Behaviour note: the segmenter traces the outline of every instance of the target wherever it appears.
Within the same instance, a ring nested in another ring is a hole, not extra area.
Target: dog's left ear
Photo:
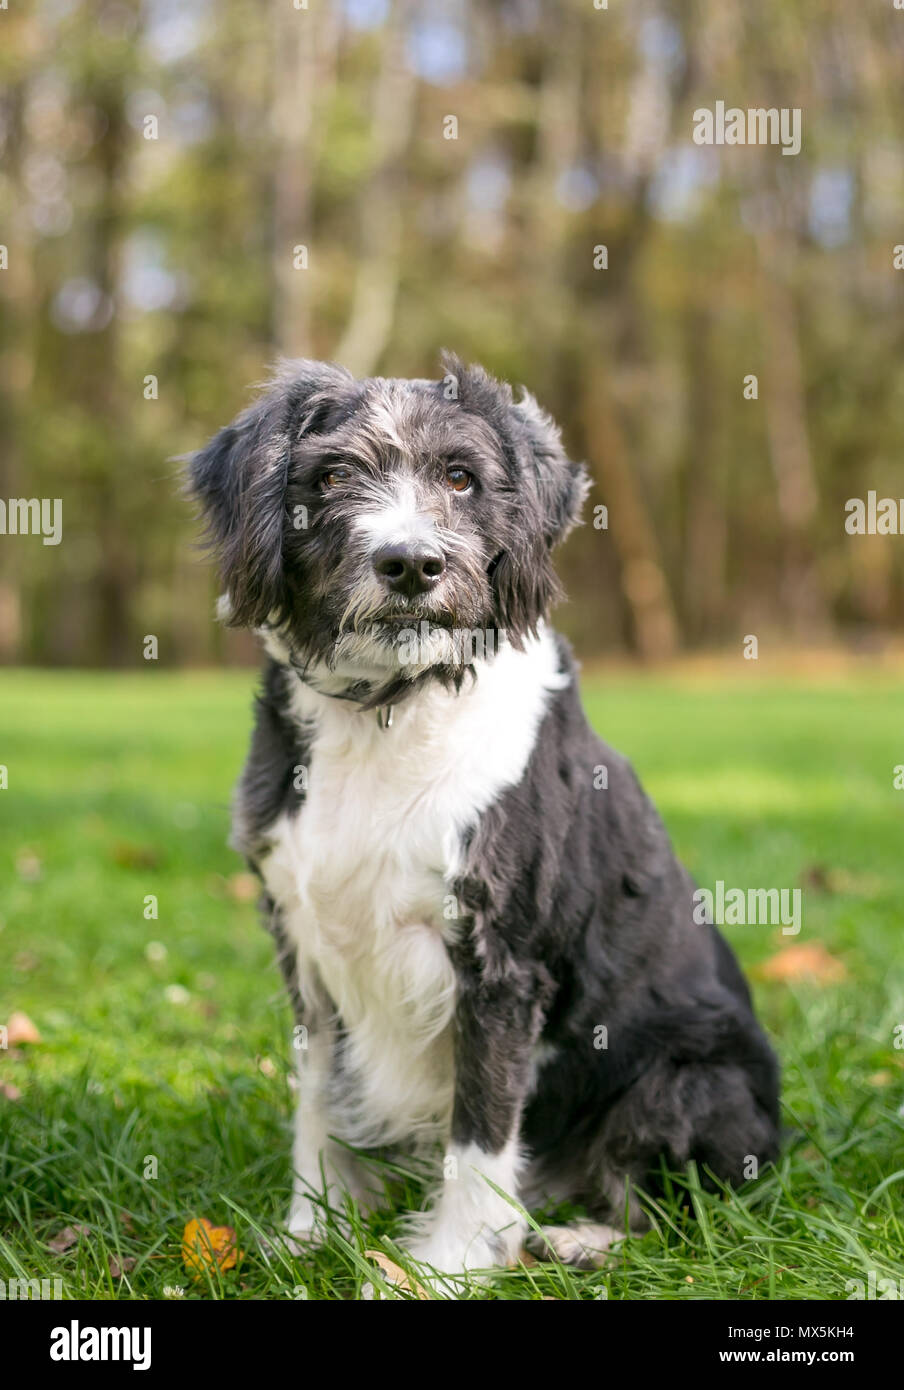
[[[590,485],[584,466],[569,459],[562,444],[560,429],[550,415],[541,408],[534,396],[524,388],[521,400],[513,403],[510,409],[516,423],[515,430],[529,461],[528,470],[532,470],[539,501],[539,516],[545,540],[550,549],[562,541],[578,522]]]
[[[533,634],[562,592],[552,561],[552,551],[579,521],[581,509],[590,486],[584,466],[567,458],[558,426],[525,389],[519,401],[510,400],[508,411],[512,442],[519,466],[518,475],[520,517],[516,532],[496,563],[493,578],[500,624],[515,647],[520,647],[525,636]]]
[[[288,474],[293,445],[303,434],[316,432],[341,391],[347,391],[353,379],[343,369],[325,363],[299,360],[283,362],[265,392],[230,424],[221,429],[206,446],[188,458],[187,488],[202,504],[212,549],[217,553],[226,587],[228,623],[235,626],[258,626],[272,616],[280,617],[285,600],[283,550]]]
[[[457,397],[464,408],[479,414],[493,426],[504,447],[512,469],[512,514],[503,545],[493,562],[492,577],[498,624],[517,648],[526,636],[536,633],[537,627],[561,592],[553,566],[551,551],[579,521],[581,509],[590,485],[584,466],[567,458],[558,426],[525,389],[516,401],[510,386],[494,379],[478,366],[465,366],[453,354],[443,354],[448,379],[457,382]]]

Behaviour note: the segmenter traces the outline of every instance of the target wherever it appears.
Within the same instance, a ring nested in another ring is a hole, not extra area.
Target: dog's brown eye
[[[447,470],[446,477],[446,481],[449,487],[458,492],[463,492],[468,490],[472,484],[473,478],[471,474],[463,468],[454,467]]]
[[[339,487],[348,482],[351,476],[351,470],[343,466],[337,466],[323,474],[321,481],[323,487],[329,489]]]

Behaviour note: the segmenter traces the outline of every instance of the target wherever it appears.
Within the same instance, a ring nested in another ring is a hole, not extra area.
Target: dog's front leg
[[[455,1093],[450,1140],[443,1163],[443,1185],[432,1210],[417,1220],[415,1235],[408,1248],[415,1259],[448,1273],[510,1265],[518,1257],[526,1227],[519,1211],[497,1188],[517,1202],[520,1119],[530,1083],[532,1051],[539,1035],[545,990],[530,970],[510,967],[504,978],[489,981],[473,956],[465,967],[457,960],[459,980],[455,1020]]]
[[[326,1177],[328,1199],[331,1174],[328,1170],[330,1145],[325,1097],[332,1052],[332,1038],[328,1028],[310,1032],[305,1047],[298,1055],[298,1097],[294,1119],[292,1154],[293,1174],[293,1188],[287,1228],[295,1246],[317,1239],[324,1213],[317,1199],[323,1191]]]
[[[298,1053],[298,1100],[295,1115],[292,1153],[293,1163],[293,1188],[287,1227],[291,1247],[300,1252],[303,1247],[322,1238],[328,1206],[341,1212],[348,1192],[364,1210],[377,1205],[381,1195],[379,1187],[354,1154],[330,1137],[331,1119],[328,1103],[332,1070],[335,1064],[335,1035],[332,1025],[325,1023],[310,1031],[305,1048]]]

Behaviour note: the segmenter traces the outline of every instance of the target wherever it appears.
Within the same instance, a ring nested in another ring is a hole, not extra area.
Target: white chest
[[[341,1017],[345,1039],[343,1067],[354,1080],[342,1136],[358,1145],[389,1142],[445,1124],[451,1106],[453,1082],[450,1027],[455,1001],[455,974],[445,946],[459,923],[453,883],[460,870],[463,837],[500,793],[523,776],[549,692],[557,684],[555,650],[545,636],[523,654],[506,650],[457,696],[432,688],[396,710],[391,729],[379,729],[375,718],[298,686],[297,713],[313,728],[306,800],[296,816],[279,818],[268,835],[272,849],[261,865],[270,894],[282,909],[285,931],[296,949],[301,990],[316,971]]]

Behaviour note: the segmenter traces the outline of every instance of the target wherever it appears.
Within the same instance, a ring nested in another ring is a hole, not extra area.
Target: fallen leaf
[[[802,870],[800,877],[800,883],[802,887],[819,892],[831,892],[829,870],[823,864],[814,864]]]
[[[86,1225],[66,1226],[47,1243],[49,1249],[58,1254],[64,1253],[77,1243],[82,1235],[90,1235],[90,1227]]]
[[[0,1083],[0,1094],[7,1100],[13,1102],[17,1101],[21,1099],[22,1093],[18,1087],[11,1083]]]
[[[186,1268],[195,1271],[194,1279],[201,1278],[205,1269],[216,1267],[223,1271],[234,1267],[241,1255],[236,1246],[236,1234],[233,1228],[226,1226],[215,1226],[205,1218],[190,1220],[183,1229],[182,1258]]]
[[[110,848],[110,855],[114,862],[120,866],[129,869],[154,869],[158,867],[161,861],[161,856],[156,847],[125,842],[117,842]]]
[[[137,1257],[127,1256],[120,1259],[113,1255],[109,1261],[109,1266],[111,1277],[115,1279],[120,1279],[127,1273],[131,1272],[135,1267],[137,1263]]]
[[[844,963],[832,955],[821,942],[808,942],[789,945],[750,971],[762,979],[775,982],[792,983],[805,980],[824,985],[838,983],[848,978],[848,970]]]
[[[260,882],[255,876],[249,873],[235,873],[228,878],[227,885],[227,891],[230,897],[239,902],[252,902],[256,900],[260,890]]]
[[[891,1071],[883,1070],[873,1074],[868,1077],[868,1084],[875,1087],[884,1087],[892,1083],[896,1079]]]
[[[428,1294],[409,1277],[398,1265],[382,1252],[371,1250],[365,1250],[365,1256],[375,1261],[383,1271],[388,1281],[398,1287],[403,1291],[414,1294],[421,1300],[428,1300]]]
[[[882,890],[883,883],[880,877],[866,873],[854,873],[843,868],[838,868],[828,871],[828,888],[833,893],[867,897],[873,897]]]
[[[29,883],[37,882],[41,876],[41,862],[37,855],[28,849],[24,849],[17,855],[16,868],[19,875],[22,880]]]
[[[10,1047],[25,1044],[41,1043],[41,1036],[36,1026],[25,1013],[17,1011],[10,1016],[7,1026],[6,1042]]]

